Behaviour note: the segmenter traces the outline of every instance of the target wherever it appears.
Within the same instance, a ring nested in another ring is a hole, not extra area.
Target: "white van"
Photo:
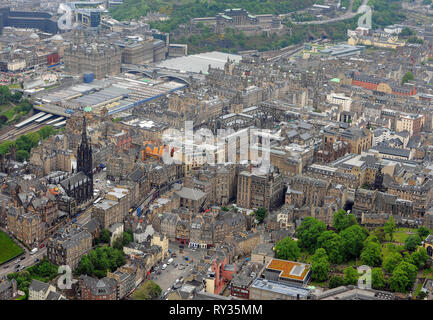
[[[167,264],[163,264],[162,268],[160,269],[165,270],[167,268]]]
[[[38,250],[38,248],[33,248],[30,252],[31,255],[35,254]]]
[[[173,262],[173,258],[171,258],[167,261],[167,265],[171,264]]]

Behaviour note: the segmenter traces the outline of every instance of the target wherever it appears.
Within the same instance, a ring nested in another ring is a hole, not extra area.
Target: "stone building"
[[[62,181],[61,184],[67,195],[75,199],[80,203],[87,201],[93,197],[93,176],[92,147],[88,140],[87,133],[86,116],[83,116],[83,123],[82,128],[81,143],[78,148],[77,153],[77,173]]]
[[[79,227],[66,231],[53,237],[49,238],[46,244],[47,250],[47,258],[53,263],[57,265],[68,265],[71,269],[75,269],[78,265],[82,256],[89,253],[92,247],[92,235],[87,231]]]
[[[415,219],[414,205],[413,201],[399,198],[397,195],[382,192],[375,190],[368,190],[359,188],[355,192],[354,204],[352,208],[352,211],[359,220],[362,216],[366,224],[371,224],[371,218],[369,218],[369,214],[375,214],[384,213],[407,219]],[[376,220],[381,220],[376,216]]]
[[[9,232],[22,242],[29,247],[31,247],[36,244],[37,244],[45,238],[45,231],[46,233],[45,225],[42,221],[41,217],[35,213],[29,212],[25,212],[24,208],[20,207],[21,208],[10,207],[7,213],[7,225]]]
[[[325,130],[323,134],[323,145],[329,145],[329,148],[333,148],[333,146],[336,141],[340,141],[347,142],[350,146],[350,153],[361,154],[361,152],[366,151],[372,147],[373,141],[373,134],[370,130],[354,128],[350,128],[340,132],[329,130]]]
[[[241,171],[239,174],[237,189],[237,202],[238,206],[249,209],[263,207],[269,212],[279,206],[283,201],[283,191],[284,185],[282,175],[277,168],[271,166],[268,171],[263,173],[251,167],[249,171]]]
[[[15,279],[10,280],[2,279],[4,280],[0,280],[0,300],[11,300],[17,297],[17,283]]]
[[[118,284],[116,280],[112,278],[106,277],[99,279],[93,278],[86,275],[81,275],[79,279],[79,285],[78,296],[80,300],[118,300]]]
[[[322,206],[326,195],[330,186],[330,182],[326,181],[327,180],[316,179],[304,176],[296,176],[291,179],[287,192],[286,190],[285,203],[289,205],[294,205],[298,207],[301,207],[305,205],[312,206]]]
[[[72,45],[64,51],[64,58],[65,71],[74,74],[82,75],[86,73],[93,73],[96,79],[101,79],[107,75],[114,76],[120,73],[122,57],[122,53],[120,48],[114,45],[93,43],[89,44]]]

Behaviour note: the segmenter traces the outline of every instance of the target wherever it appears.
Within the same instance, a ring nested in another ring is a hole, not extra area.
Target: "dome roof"
[[[62,41],[64,40],[62,36],[59,34],[58,34],[54,35],[54,36],[50,38],[50,40],[57,41]]]

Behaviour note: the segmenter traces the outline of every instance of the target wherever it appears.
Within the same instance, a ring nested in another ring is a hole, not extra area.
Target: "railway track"
[[[2,142],[8,140],[13,140],[17,138],[21,135],[31,132],[36,131],[45,126],[48,121],[48,120],[41,123],[33,123],[22,128],[16,128],[14,127],[6,133],[0,136],[0,142]]]

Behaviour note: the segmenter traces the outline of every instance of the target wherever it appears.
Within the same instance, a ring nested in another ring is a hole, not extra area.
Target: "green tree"
[[[132,242],[133,242],[133,236],[132,232],[126,231],[127,232],[123,232],[122,238],[122,242],[123,246],[124,246]]]
[[[408,275],[408,277],[411,282],[411,284],[413,284],[416,278],[418,272],[418,268],[414,265],[411,263],[407,261],[402,261],[396,269],[400,268],[406,271]]]
[[[402,292],[407,292],[407,289],[410,285],[410,281],[407,274],[404,270],[396,268],[389,280],[389,287],[391,291]]]
[[[369,242],[363,249],[360,256],[362,263],[369,266],[374,267],[380,266],[382,264],[381,251],[381,245],[375,242]]]
[[[94,268],[92,263],[87,255],[83,255],[82,257],[79,265],[76,272],[77,274],[81,274],[92,275],[94,272]]]
[[[55,131],[54,127],[50,125],[49,126],[45,126],[38,131],[38,133],[43,140],[47,138],[52,135]]]
[[[398,266],[403,259],[400,253],[396,252],[390,254],[384,259],[383,266],[383,267],[387,273],[393,273],[394,269]]]
[[[389,235],[391,241],[393,241],[393,236],[396,229],[396,227],[394,219],[392,215],[390,215],[387,222],[384,225],[384,229],[385,233]]]
[[[275,247],[275,250],[277,258],[280,259],[288,260],[297,261],[300,255],[300,250],[296,242],[289,237],[287,237],[279,241],[278,241]]]
[[[345,284],[345,281],[343,277],[337,276],[332,276],[330,279],[329,283],[329,287],[330,289],[342,286]]]
[[[379,227],[375,229],[371,234],[377,237],[377,238],[381,243],[385,241],[386,237],[386,234],[384,230],[384,227]]]
[[[400,34],[400,36],[405,37],[410,36],[415,34],[415,32],[409,28],[408,27],[404,27],[406,28],[403,28]]]
[[[345,229],[353,225],[356,225],[357,223],[355,216],[353,214],[349,214],[344,210],[340,210],[334,213],[334,215],[333,224],[334,222],[334,228],[335,228],[340,232]]]
[[[339,264],[343,262],[342,250],[341,245],[341,237],[333,231],[324,231],[318,238],[317,243],[317,247],[325,249],[331,263]]]
[[[412,263],[413,264],[418,268],[424,268],[428,261],[429,261],[429,257],[426,249],[422,247],[416,251],[411,254],[408,260],[408,262]]]
[[[22,97],[22,93],[18,91],[14,93],[11,97],[11,101],[16,102],[14,103],[18,103],[21,99]]]
[[[382,268],[374,268],[373,267],[371,277],[372,275],[372,288],[377,290],[381,290],[385,289],[386,285],[386,282]]]
[[[414,251],[421,245],[422,241],[418,234],[414,235],[411,235],[406,239],[405,244],[404,246],[406,250],[413,251]]]
[[[360,254],[363,247],[363,244],[368,235],[368,231],[358,225],[352,225],[352,226],[344,230],[340,234],[342,241],[343,254],[346,260],[350,260],[352,258],[357,258]]]
[[[321,248],[318,248],[312,257],[312,262],[311,266],[312,274],[311,273],[312,280],[320,282],[327,280],[330,269],[330,265],[326,253],[325,249]]]
[[[0,85],[0,104],[4,104],[10,101],[12,96],[12,95],[8,86]]]
[[[317,241],[319,237],[326,229],[326,227],[324,223],[312,217],[306,217],[302,222],[300,226],[297,230],[298,246],[307,250],[310,252],[314,252],[317,247]]]
[[[400,83],[405,84],[407,82],[415,79],[413,73],[409,71],[405,73],[402,79],[402,82]]]
[[[111,238],[111,234],[109,230],[107,229],[103,229],[101,232],[100,237],[101,241],[105,243],[109,243]]]
[[[154,299],[160,296],[162,292],[162,290],[159,286],[159,285],[154,282],[150,280],[146,280],[137,290],[136,289],[132,295],[133,300],[149,300]]]
[[[256,219],[260,222],[259,223],[263,221],[265,218],[267,214],[267,212],[265,208],[261,207],[259,208],[255,211],[255,215]]]
[[[18,150],[16,153],[17,161],[22,162],[29,160],[30,156],[30,153],[26,150]]]
[[[358,280],[359,276],[358,271],[351,266],[349,266],[344,269],[344,280],[346,285],[357,285]]]
[[[429,229],[428,229],[424,226],[420,226],[417,230],[417,232],[421,239],[425,239],[430,233]]]
[[[112,247],[119,250],[123,250],[123,236],[120,236],[116,238],[113,242]]]

